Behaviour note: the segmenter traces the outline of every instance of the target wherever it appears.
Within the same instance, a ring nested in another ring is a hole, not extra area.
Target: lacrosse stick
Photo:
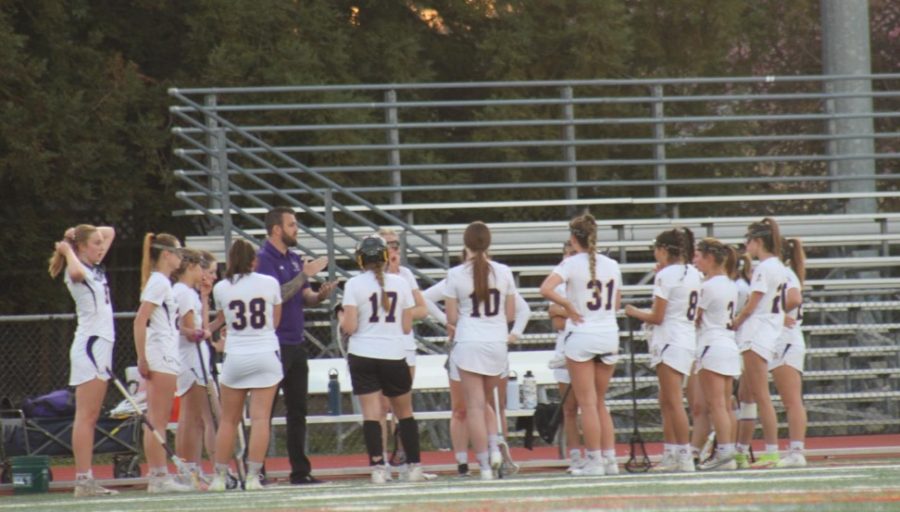
[[[633,431],[630,440],[630,457],[623,467],[630,473],[641,473],[646,472],[651,468],[651,463],[646,451],[645,444],[640,433],[638,425],[637,408],[636,381],[635,345],[631,318],[626,318],[629,333],[630,353],[630,366],[632,393]]]
[[[191,476],[192,484],[195,488],[199,488],[199,479],[197,475],[188,469],[183,460],[174,453],[167,444],[164,437],[158,432],[150,422],[136,401],[117,377],[112,372],[108,366],[105,371],[116,387],[123,396],[132,406],[142,422],[150,431],[163,448],[180,473]],[[100,371],[95,362],[95,367]]]
[[[499,392],[497,386],[493,390],[496,420],[498,433],[501,438],[498,447],[503,458],[501,466],[498,470],[498,477],[501,478],[505,475],[514,474],[518,472],[520,468],[518,464],[512,459],[509,447],[502,435],[503,429],[500,408]]]

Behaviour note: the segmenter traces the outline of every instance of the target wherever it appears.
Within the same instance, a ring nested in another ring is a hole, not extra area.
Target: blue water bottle
[[[341,397],[340,384],[338,380],[338,373],[337,369],[333,368],[328,371],[329,378],[328,387],[328,404],[329,414],[334,415],[341,415]]]

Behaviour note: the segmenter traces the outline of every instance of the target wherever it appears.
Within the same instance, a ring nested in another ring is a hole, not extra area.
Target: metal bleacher
[[[766,77],[634,80],[172,89],[177,154],[186,165],[174,173],[185,186],[178,196],[186,206],[175,213],[198,228],[186,244],[214,252],[222,260],[229,239],[239,236],[258,243],[265,237],[262,216],[273,204],[292,206],[301,222],[300,250],[305,254],[330,256],[329,279],[342,279],[355,273],[351,256],[357,239],[381,225],[399,230],[404,258],[425,287],[443,277],[462,249],[462,232],[471,220],[484,220],[492,228],[492,256],[511,266],[534,313],[526,335],[513,351],[534,351],[534,366],[554,339],[537,287],[558,261],[571,214],[589,209],[599,219],[598,247],[620,262],[625,279],[625,301],[647,301],[653,264],[649,243],[660,231],[680,225],[733,244],[742,243],[747,224],[768,215],[778,219],[784,236],[801,238],[808,253],[804,301],[807,362],[805,389],[812,431],[821,433],[898,432],[900,381],[900,192],[896,187],[896,123],[899,74],[862,77]],[[829,83],[864,78],[873,83],[872,133],[841,133],[840,96],[829,92]],[[322,358],[341,355],[327,307],[309,311],[308,331]],[[650,432],[658,426],[654,378],[641,366],[637,383],[641,420]],[[628,365],[619,365],[608,400],[619,421],[628,418],[631,391]],[[439,326],[420,325],[416,332],[424,354],[440,354],[447,339]],[[872,150],[854,154],[841,153],[842,141],[861,138],[871,141]],[[444,397],[432,397],[416,406],[438,411],[449,407]],[[318,134],[339,134],[340,143],[319,141]],[[628,332],[622,331],[622,352],[630,350]],[[271,111],[279,112],[278,124],[269,122]],[[638,343],[637,363],[647,363]]]

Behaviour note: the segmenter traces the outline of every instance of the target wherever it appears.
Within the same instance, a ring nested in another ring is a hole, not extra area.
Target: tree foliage
[[[176,0],[9,0],[0,5],[0,210],[6,225],[0,233],[0,263],[2,267],[0,313],[60,311],[70,308],[64,292],[44,274],[46,257],[66,227],[81,222],[112,224],[120,231],[111,267],[135,268],[142,232],[166,230],[182,236],[197,229],[190,222],[170,216],[179,204],[172,170],[179,166],[172,153],[167,87],[497,80],[816,73],[820,70],[818,1],[658,0],[198,0],[187,2]],[[874,71],[896,71],[900,13],[897,2],[872,0]],[[135,306],[135,279],[128,274],[129,283],[113,281],[119,310]],[[338,132],[305,134],[291,143],[356,142]],[[310,156],[310,164],[341,160],[344,154]],[[367,118],[370,113],[342,113],[344,122]],[[435,181],[447,179],[435,172]]]

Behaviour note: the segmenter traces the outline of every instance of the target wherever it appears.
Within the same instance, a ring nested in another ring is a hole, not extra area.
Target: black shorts
[[[412,381],[408,364],[405,359],[393,360],[371,358],[348,354],[348,363],[354,395],[362,395],[380,391],[387,397],[396,397],[411,391]]]

